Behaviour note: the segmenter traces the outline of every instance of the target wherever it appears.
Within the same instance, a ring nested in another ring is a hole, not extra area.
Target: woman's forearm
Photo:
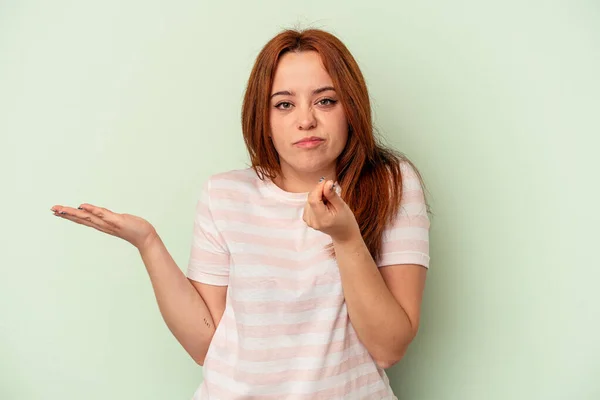
[[[409,318],[388,288],[362,237],[359,235],[352,240],[341,243],[333,241],[341,277],[343,290],[350,320],[360,339],[379,366],[386,369],[401,359],[414,336],[414,331]]]
[[[154,234],[139,251],[150,278],[161,314],[169,329],[184,348],[197,363],[202,365],[215,330],[215,326],[208,308],[203,299],[174,261],[158,234]]]

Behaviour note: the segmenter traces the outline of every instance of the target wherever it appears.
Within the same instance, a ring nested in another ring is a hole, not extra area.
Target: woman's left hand
[[[333,181],[329,180],[324,180],[318,184],[308,195],[308,200],[304,208],[303,220],[312,228],[318,230],[331,236],[333,242],[344,242],[356,237],[360,237],[360,230],[355,217],[352,211],[340,196],[336,192]]]

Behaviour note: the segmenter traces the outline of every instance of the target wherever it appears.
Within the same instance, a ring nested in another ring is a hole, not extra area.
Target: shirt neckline
[[[289,192],[284,190],[278,186],[269,178],[265,177],[262,181],[265,187],[277,198],[284,201],[295,204],[303,204],[307,202],[309,192]]]
[[[294,204],[303,205],[305,204],[308,198],[309,192],[288,192],[281,188],[277,185],[269,178],[265,176],[263,180],[259,179],[262,183],[264,187],[268,190],[277,198],[286,202]],[[335,181],[337,195],[341,195],[341,189],[337,181]]]

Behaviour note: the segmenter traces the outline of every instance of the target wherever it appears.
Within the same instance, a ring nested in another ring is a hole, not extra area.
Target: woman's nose
[[[299,130],[306,130],[313,129],[316,125],[316,119],[312,109],[308,108],[298,108],[298,120],[297,124]]]

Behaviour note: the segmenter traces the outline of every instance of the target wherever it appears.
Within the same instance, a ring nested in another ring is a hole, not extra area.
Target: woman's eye
[[[335,104],[336,101],[332,99],[323,99],[319,101],[319,104],[323,106],[329,106]]]
[[[291,108],[291,103],[287,102],[280,102],[282,103],[278,103],[275,107],[281,109],[286,110],[290,108]]]

